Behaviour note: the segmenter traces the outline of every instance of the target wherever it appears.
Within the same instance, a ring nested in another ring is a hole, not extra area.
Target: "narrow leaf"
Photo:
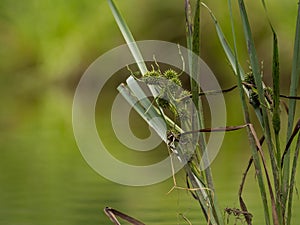
[[[132,34],[129,29],[126,23],[121,14],[117,8],[113,0],[108,0],[108,2],[114,17],[123,36],[140,70],[143,75],[147,72],[147,68],[144,62],[143,58],[137,45],[134,39]]]
[[[192,39],[193,31],[192,14],[191,9],[190,0],[185,0],[185,11],[186,27],[186,31],[187,45],[188,49],[192,49]]]
[[[288,199],[288,204],[287,219],[287,223],[285,224],[291,224],[292,212],[293,197],[295,186],[296,173],[297,169],[299,155],[300,145],[300,135],[298,135],[298,138],[295,151],[293,158],[292,170],[290,178],[290,183]]]
[[[242,22],[244,30],[244,35],[246,40],[249,58],[256,86],[260,104],[263,105],[267,105],[265,98],[265,94],[259,65],[255,47],[249,22],[248,17],[245,6],[243,0],[239,0],[239,5]],[[262,126],[268,149],[271,161],[273,177],[274,185],[276,190],[280,190],[279,183],[279,174],[277,160],[275,156],[275,153],[272,141],[271,133],[269,124],[269,120],[267,112],[266,107],[260,107],[261,112],[263,120]],[[276,225],[278,222],[278,217],[277,212],[273,210],[273,220]]]
[[[298,11],[296,24],[296,28],[294,44],[294,49],[292,67],[291,80],[290,87],[290,91],[289,95],[292,96],[297,96],[298,86],[299,86],[300,68],[300,0],[298,3]],[[288,119],[287,138],[287,142],[288,142],[290,138],[292,133],[296,108],[296,100],[294,99],[289,99],[289,110]],[[290,152],[288,151],[285,157],[283,165],[283,180],[285,197],[287,192],[290,185],[289,183],[290,165]],[[292,210],[291,207],[292,203],[290,201],[288,204],[288,215],[290,215]],[[287,225],[290,225],[290,219],[287,220]],[[285,205],[285,198],[283,203]],[[290,199],[292,199],[292,196],[290,196]]]
[[[262,4],[264,8],[265,12],[267,16],[269,25],[272,31],[273,37],[273,56],[272,67],[273,89],[273,105],[272,124],[274,132],[275,137],[276,155],[277,165],[280,165],[281,157],[280,140],[279,135],[281,123],[280,118],[280,111],[279,107],[280,103],[280,82],[279,57],[278,42],[277,35],[274,28],[268,15],[266,4],[264,0],[262,0]],[[284,199],[285,198],[282,189],[275,189],[276,191],[276,196],[277,200],[276,202],[277,212],[279,216],[279,220],[282,222],[283,221],[284,209],[282,202],[282,195]],[[277,176],[275,173],[273,175]]]
[[[235,57],[233,52],[230,46],[229,45],[227,40],[216,18],[212,11],[211,11],[207,5],[202,2],[201,1],[202,6],[203,6],[206,8],[210,15],[214,23],[219,40],[222,46],[228,60],[235,74],[237,74],[237,72],[235,64]],[[245,76],[245,73],[241,65],[238,65],[239,69],[242,79],[243,80]]]
[[[264,181],[262,175],[262,171],[259,158],[257,151],[257,147],[260,146],[256,144],[255,137],[249,126],[247,129],[248,137],[249,140],[252,153],[253,160],[258,180],[258,183],[264,211],[265,219],[266,224],[269,225],[270,223],[270,219],[267,199]],[[229,9],[230,13],[230,17],[232,32],[234,47],[234,65],[236,69],[237,75],[238,86],[239,88],[243,111],[244,115],[244,119],[247,124],[250,124],[250,117],[248,109],[246,102],[245,97],[242,81],[241,73],[240,68],[238,61],[238,57],[236,39],[234,24],[234,20],[232,10],[231,0],[228,0]],[[244,205],[242,200],[240,204]],[[257,112],[256,111],[257,115],[261,115]]]

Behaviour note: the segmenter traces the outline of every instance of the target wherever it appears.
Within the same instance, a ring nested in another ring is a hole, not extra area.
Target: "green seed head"
[[[163,75],[164,75],[164,77],[174,83],[179,86],[182,86],[181,82],[179,78],[179,76],[177,72],[171,69],[167,70],[166,70]]]
[[[171,79],[177,78],[178,80],[179,75],[178,77],[178,73],[171,69],[169,69],[165,71],[163,75],[165,75],[163,76],[169,80],[173,80]]]
[[[144,76],[145,77],[160,77],[161,75],[161,73],[160,72],[153,69],[154,70],[148,71],[146,72]]]
[[[174,84],[175,84],[180,87],[182,87],[182,84],[179,78],[173,78],[169,80]]]
[[[144,82],[151,85],[155,85],[159,84],[159,78],[162,76],[160,72],[153,69],[152,71],[147,71],[143,77],[142,78],[143,81],[146,81]]]

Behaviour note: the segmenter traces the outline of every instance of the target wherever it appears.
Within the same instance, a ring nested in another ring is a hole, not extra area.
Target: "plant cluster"
[[[257,55],[245,5],[243,0],[238,0],[238,4],[249,58],[250,68],[250,73],[245,73],[239,62],[237,43],[231,1],[228,0],[232,32],[233,46],[230,46],[216,18],[210,9],[203,3],[197,0],[193,11],[189,0],[185,0],[187,46],[195,55],[200,55],[200,7],[203,6],[209,13],[214,23],[222,47],[235,75],[244,117],[244,125],[238,126],[215,128],[206,128],[203,114],[200,88],[195,81],[199,79],[196,73],[199,69],[193,55],[189,57],[188,65],[191,73],[190,91],[182,89],[180,75],[172,69],[163,72],[154,69],[148,70],[145,64],[140,62],[141,57],[136,44],[131,50],[135,57],[142,75],[141,80],[158,93],[154,104],[148,102],[148,106],[134,108],[143,116],[153,117],[158,115],[163,118],[168,126],[166,131],[165,129],[159,130],[159,125],[151,124],[165,141],[171,150],[179,149],[178,155],[181,161],[188,161],[184,168],[187,174],[188,188],[199,203],[204,216],[208,224],[225,224],[225,219],[216,197],[212,174],[209,166],[202,172],[200,166],[201,157],[205,157],[204,151],[206,144],[205,132],[223,132],[246,128],[248,132],[248,136],[252,155],[245,171],[238,195],[241,209],[234,209],[226,208],[225,212],[240,218],[243,217],[248,225],[252,224],[252,215],[248,210],[242,196],[245,180],[250,167],[254,165],[263,208],[265,224],[284,225],[290,225],[292,216],[292,206],[295,187],[295,177],[300,146],[300,120],[295,122],[297,96],[300,73],[300,2],[298,2],[298,13],[294,44],[294,53],[291,74],[290,92],[288,96],[282,95],[280,91],[279,55],[277,35],[269,18],[269,25],[273,35],[273,57],[272,68],[273,88],[267,87],[263,81],[261,68]],[[108,0],[116,20],[128,44],[135,43],[131,33],[112,0]],[[286,134],[281,128],[281,121],[280,98],[288,98],[288,103],[285,107],[288,118],[288,126]],[[259,122],[259,127],[254,129],[249,111],[249,101]],[[168,118],[165,114],[166,109],[170,110],[176,118],[184,118],[179,126],[176,121]],[[198,134],[196,146],[188,146],[194,139],[194,135],[182,142],[180,138],[187,135]],[[185,106],[189,101],[195,105],[197,117],[193,117],[193,111]],[[123,85],[122,90],[126,90],[124,96],[129,101],[133,97],[129,89]],[[193,130],[192,122],[197,118],[199,129]],[[263,136],[259,139],[256,134],[255,129],[262,129]],[[263,0],[261,2],[267,16],[268,14],[266,4]],[[279,138],[284,136],[286,140],[283,148]],[[192,154],[185,154],[195,147],[196,151]],[[267,167],[267,155],[272,168]],[[291,144],[298,134],[295,146]],[[131,224],[140,224],[137,220]],[[185,109],[181,111],[177,109]]]

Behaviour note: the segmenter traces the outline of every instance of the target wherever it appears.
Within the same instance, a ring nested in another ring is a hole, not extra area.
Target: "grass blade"
[[[294,48],[292,68],[290,88],[290,92],[289,95],[292,96],[297,96],[297,92],[299,84],[300,70],[300,0],[298,3],[298,12],[296,24],[296,28],[294,44]],[[283,204],[286,205],[287,194],[289,185],[290,163],[290,151],[287,151],[284,161],[283,166],[283,181],[282,181],[284,186],[283,188],[285,196]],[[288,142],[291,136],[293,128],[296,106],[296,100],[294,99],[289,99],[289,110],[288,119],[287,138],[287,142]],[[291,207],[292,203],[290,201],[288,204],[288,214],[291,214]],[[287,220],[287,225],[290,225],[290,219]],[[288,197],[292,199],[292,196]],[[293,193],[289,193],[289,195],[291,194]]]
[[[198,85],[196,81],[200,80],[197,71],[199,71],[198,59],[197,57],[200,53],[200,2],[201,1],[197,0],[195,10],[195,14],[193,19],[192,13],[191,4],[189,0],[185,0],[185,6],[186,28],[187,47],[191,51],[188,56],[189,69],[191,77],[190,79],[191,89],[191,97],[195,107],[199,111],[192,112],[192,121],[196,121],[198,116],[199,124],[200,128],[204,128],[204,121],[202,107],[201,98],[199,98],[200,87]],[[204,209],[204,213],[209,224],[212,222],[218,224],[215,218],[216,214],[213,208],[215,204],[211,204],[212,198],[208,192],[206,197],[204,196],[202,192],[197,193],[202,209]],[[197,154],[200,161],[200,155],[205,155],[201,153],[206,147],[205,136],[201,132],[199,135],[199,140],[200,148],[197,148]],[[209,167],[205,169],[205,178],[208,188],[214,190],[211,171]],[[192,168],[187,168],[187,173],[192,185],[195,187],[199,187],[199,183],[196,178],[197,177],[191,169]],[[192,122],[192,130],[195,130],[194,122]],[[206,198],[210,198],[209,199],[208,203]],[[204,156],[201,160],[205,160]]]
[[[202,6],[206,8],[210,15],[212,20],[213,20],[216,30],[219,40],[221,44],[232,69],[233,70],[235,74],[237,74],[237,70],[235,65],[236,65],[234,53],[229,45],[227,40],[217,20],[215,16],[208,6],[202,2],[201,1]],[[245,77],[245,73],[241,65],[238,65],[241,77],[243,81]]]
[[[121,14],[117,8],[113,0],[108,0],[108,2],[114,17],[123,36],[140,70],[143,75],[147,72],[147,68],[144,62],[143,58],[135,41],[132,34],[129,29],[126,23]]]
[[[280,142],[279,137],[280,128],[281,124],[280,117],[280,107],[279,109],[280,103],[280,85],[279,64],[278,42],[276,33],[273,33],[273,61],[272,65],[273,91],[273,112],[272,123],[275,136],[276,151],[277,157],[277,165],[279,165],[281,158]]]
[[[193,27],[192,38],[192,44],[191,49],[194,54],[191,59],[191,64],[192,62],[191,69],[192,67],[191,74],[191,87],[192,99],[195,106],[199,111],[200,116],[201,116],[203,115],[202,110],[199,106],[201,107],[201,100],[198,96],[199,91],[200,93],[200,88],[197,83],[198,80],[200,80],[199,75],[197,71],[199,71],[198,58],[196,57],[200,56],[200,0],[197,0],[196,5]],[[202,118],[200,117],[200,124],[201,128],[204,127],[204,123],[203,116]]]
[[[186,29],[187,37],[187,47],[195,54],[189,54],[189,68],[191,76],[190,82],[191,86],[192,100],[195,106],[199,110],[196,112],[192,112],[193,121],[198,120],[200,128],[204,128],[205,127],[203,113],[201,98],[199,96],[200,88],[197,83],[200,79],[198,72],[200,68],[198,64],[198,57],[200,54],[200,0],[196,0],[195,12],[193,20],[192,15],[191,5],[189,0],[185,0]],[[220,225],[223,224],[223,217],[221,212],[218,206],[216,196],[212,194],[214,191],[214,187],[212,175],[210,167],[207,167],[204,171],[207,186],[211,191],[207,193],[209,200],[209,207],[207,202],[202,208],[208,207],[208,211],[212,207],[212,212],[206,212],[208,222],[216,223]],[[202,153],[206,148],[206,143],[205,136],[202,132],[199,135],[199,143],[200,147],[196,149],[198,158],[202,155],[202,162],[206,163],[207,159],[207,155]],[[192,184],[197,186],[199,185],[191,175],[192,174],[188,173]],[[194,123],[192,121],[192,130],[195,130]],[[211,221],[215,219],[215,222]],[[194,174],[198,179],[198,177]]]
[[[244,81],[245,77],[246,76],[244,71],[240,64],[238,62],[238,69],[236,66],[235,57],[234,53],[229,45],[227,40],[216,18],[208,6],[203,3],[201,3],[208,11],[214,23],[215,27],[218,37],[223,49],[226,56],[234,73],[234,74],[238,76],[237,70],[239,70],[239,77],[240,75],[242,81]],[[262,126],[263,123],[263,119],[261,113],[260,108],[254,108],[254,110],[259,121]],[[244,89],[248,97],[250,96],[249,90],[245,87],[244,88]]]
[[[257,172],[258,183],[260,191],[263,206],[264,210],[265,220],[266,224],[269,225],[270,223],[270,219],[267,199],[265,187],[264,182],[262,175],[262,171],[259,158],[257,151],[257,147],[255,143],[255,138],[252,133],[249,127],[247,129],[248,137],[250,144],[254,165]],[[233,40],[234,44],[234,61],[237,74],[238,85],[240,93],[240,97],[241,99],[245,122],[248,124],[250,123],[250,118],[248,108],[246,102],[244,91],[242,83],[242,78],[240,74],[237,51],[236,38],[234,26],[232,9],[231,0],[228,0],[230,15],[231,24]]]
[[[187,45],[188,49],[192,49],[192,42],[193,29],[192,16],[192,12],[191,7],[190,0],[185,0],[185,11],[186,27],[186,33]]]
[[[272,31],[273,37],[273,53],[272,68],[273,90],[273,105],[272,124],[274,133],[276,154],[277,167],[280,171],[279,166],[281,162],[280,136],[279,136],[281,124],[280,117],[280,78],[279,61],[279,57],[278,42],[277,35],[274,28],[268,15],[266,4],[264,0],[262,0],[262,4],[266,13],[269,25]],[[282,198],[286,198],[285,194],[283,189],[276,189],[276,200],[277,198],[276,204],[277,212],[279,216],[279,220],[283,223],[284,213],[284,208],[282,202]],[[281,177],[282,176],[278,175],[279,181],[278,179],[278,184],[282,187]]]
[[[298,160],[300,145],[300,135],[298,135],[298,139],[297,141],[296,148],[293,159],[292,169],[290,177],[290,183],[288,192],[287,219],[287,223],[285,224],[290,225],[291,223],[292,208],[293,196],[293,192],[295,187],[295,183],[296,169],[298,164]],[[299,131],[300,129],[300,119],[299,119],[289,140],[286,149],[287,152],[289,148],[290,150],[290,145],[293,139]]]
[[[294,155],[293,159],[292,170],[290,178],[290,184],[288,198],[288,202],[287,219],[287,223],[285,224],[289,225],[291,224],[292,212],[293,194],[294,194],[295,182],[296,173],[298,162],[300,146],[300,135],[298,135],[298,138]]]
[[[298,13],[296,25],[296,29],[294,45],[294,51],[292,69],[291,79],[290,88],[290,96],[297,96],[297,92],[299,83],[300,71],[300,0],[298,3]],[[290,99],[289,102],[289,107],[288,128],[288,135],[287,140],[288,140],[291,134],[293,128],[293,124],[295,115],[296,105],[296,100],[294,99]]]
[[[243,0],[239,0],[239,5],[242,22],[244,30],[244,33],[247,44],[248,53],[256,86],[258,94],[260,104],[267,105],[265,98],[265,94],[263,86],[262,78],[260,73],[260,69],[255,48],[251,30],[245,6]],[[262,106],[264,107],[260,107],[262,115],[263,121],[262,126],[268,149],[271,161],[273,177],[275,190],[280,190],[280,186],[279,181],[280,180],[278,167],[277,160],[275,156],[275,152],[273,146],[270,128],[269,124],[269,120],[267,112],[266,107]],[[278,215],[274,215],[275,212],[273,210],[273,215],[274,223],[277,222],[276,219],[278,220]]]

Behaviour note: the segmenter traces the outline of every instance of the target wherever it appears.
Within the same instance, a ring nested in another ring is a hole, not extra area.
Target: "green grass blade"
[[[267,197],[265,187],[264,181],[262,175],[262,171],[258,154],[254,138],[249,128],[247,128],[247,131],[250,144],[252,152],[253,160],[255,168],[256,168],[258,181],[260,192],[264,210],[265,220],[266,224],[269,225],[270,223],[270,217],[269,213]],[[246,101],[243,87],[242,82],[242,77],[241,77],[239,68],[237,51],[236,38],[234,26],[234,22],[232,10],[231,0],[228,0],[229,9],[230,13],[231,26],[234,45],[234,60],[237,73],[238,87],[239,87],[241,102],[242,100],[242,106],[244,114],[245,123],[249,124],[250,122],[250,118],[248,109]]]
[[[197,0],[196,5],[194,19],[193,31],[192,48],[193,52],[197,55],[200,56],[200,0]]]
[[[260,72],[260,66],[258,61],[253,39],[247,14],[243,0],[239,0],[239,5],[242,22],[244,30],[245,37],[247,45],[248,52],[251,66],[253,73],[260,98],[261,103],[265,102],[263,90],[262,80]]]
[[[147,68],[144,62],[143,58],[135,41],[132,34],[129,29],[126,23],[121,14],[117,8],[113,0],[108,0],[109,5],[114,17],[123,36],[140,70],[142,74],[145,74],[147,72]]]
[[[244,30],[244,33],[247,45],[248,53],[256,86],[260,103],[263,107],[260,107],[262,114],[263,122],[262,127],[268,148],[269,153],[271,161],[273,177],[275,190],[280,190],[279,179],[280,181],[279,175],[279,171],[272,141],[271,132],[269,124],[269,120],[266,107],[267,103],[265,99],[265,95],[264,90],[263,83],[260,71],[260,67],[259,65],[255,47],[250,26],[248,19],[248,17],[245,6],[243,0],[239,0],[239,5],[242,22]]]
[[[192,99],[195,106],[198,110],[198,112],[193,112],[193,119],[199,119],[199,125],[201,129],[205,127],[203,114],[202,103],[201,98],[199,98],[200,87],[198,85],[196,81],[199,81],[200,79],[198,72],[196,72],[200,70],[198,63],[198,57],[196,57],[200,55],[200,0],[196,1],[195,11],[194,18],[192,18],[192,12],[190,2],[189,0],[185,0],[186,29],[187,43],[188,48],[195,54],[189,54],[189,68],[191,76],[191,87]],[[206,213],[209,213],[210,220],[214,220],[216,224],[223,225],[223,217],[221,212],[218,206],[216,195],[212,194],[214,191],[214,187],[212,175],[210,167],[207,167],[204,172],[205,176],[205,180],[207,184],[207,188],[211,190],[207,194],[210,200],[209,206],[201,206],[204,207],[209,207],[207,210],[211,210],[210,209],[210,206],[212,211]],[[195,151],[199,151],[198,155],[202,155],[202,161],[205,162],[205,154],[201,153],[206,147],[205,134],[201,133],[199,135],[199,143],[200,147]],[[198,186],[197,182],[191,182],[195,184],[192,184]],[[190,179],[192,180],[195,178],[191,177]],[[192,129],[196,129],[193,126]]]
[[[267,16],[269,25],[272,31],[273,37],[273,53],[272,68],[273,90],[273,106],[272,123],[275,139],[276,158],[279,172],[280,171],[281,159],[280,137],[279,135],[281,126],[280,115],[280,78],[279,61],[279,57],[278,42],[277,35],[274,28],[268,15],[266,4],[264,0],[262,0],[262,4],[264,8],[265,12]],[[275,189],[276,193],[276,209],[279,217],[279,221],[283,222],[284,208],[282,202],[283,202],[282,198],[286,198],[286,191],[285,194],[282,188],[281,188],[279,189]],[[279,180],[278,183],[280,187],[282,187],[281,177],[282,176],[278,175]]]
[[[277,35],[274,28],[268,15],[266,4],[264,0],[262,0],[262,2],[265,12],[267,16],[269,25],[272,31],[273,37],[273,55],[272,68],[273,90],[273,112],[272,123],[275,135],[276,147],[277,159],[277,163],[279,166],[281,159],[281,155],[279,139],[280,125],[281,124],[280,119],[280,111],[279,107],[280,103],[280,78],[279,61],[279,57],[278,40]]]
[[[201,100],[198,96],[199,91],[200,93],[200,88],[197,83],[198,80],[200,80],[198,72],[199,68],[197,56],[200,56],[200,0],[197,0],[195,10],[192,38],[192,51],[195,55],[194,54],[195,58],[192,58],[191,84],[192,99],[197,109],[199,109],[199,101],[201,101]],[[202,114],[202,111],[198,113]]]
[[[204,212],[205,217],[207,221],[207,224],[212,224],[219,225],[213,214],[213,212],[211,200],[209,197],[209,192],[211,192],[203,183],[195,171],[198,168],[194,166],[189,164],[189,165],[185,167],[188,176],[191,183],[193,187],[199,187],[192,192],[195,193]]]
[[[293,159],[292,171],[290,177],[290,184],[288,188],[288,196],[287,215],[287,223],[285,224],[290,224],[291,220],[291,217],[290,219],[292,213],[293,193],[295,186],[295,179],[296,169],[298,164],[298,160],[300,144],[300,135],[298,135],[298,140],[296,146],[296,148]],[[287,151],[289,151],[291,144],[296,135],[299,133],[300,127],[300,119],[299,119],[294,129],[288,142],[282,157],[282,161],[286,155]]]
[[[279,110],[280,102],[280,84],[279,63],[278,42],[276,33],[273,33],[273,57],[272,68],[273,88],[273,112],[272,123],[274,131],[275,136],[277,160],[277,165],[280,165],[281,158],[281,154],[279,136],[280,128],[281,124],[280,117],[280,108]]]
[[[282,187],[281,177],[280,172],[281,157],[280,138],[280,129],[281,125],[280,116],[280,81],[279,66],[279,62],[278,43],[277,36],[273,29],[273,58],[272,67],[273,89],[273,109],[272,122],[274,133],[277,164],[278,178],[278,186]],[[282,192],[282,188],[279,188],[280,189],[275,189],[276,195],[276,208],[279,219],[282,223],[284,216],[284,207],[282,207],[282,198],[284,198],[284,193]]]
[[[227,40],[216,18],[208,6],[203,3],[202,2],[202,6],[204,6],[208,11],[214,23],[215,27],[218,37],[223,49],[226,56],[235,75],[237,75],[237,68],[235,62],[235,57],[233,52],[230,46],[229,45]],[[254,110],[259,121],[262,126],[263,123],[263,119],[259,108],[254,108]],[[245,73],[243,69],[240,64],[238,64],[238,68],[242,81],[245,79]],[[249,97],[249,91],[244,86],[244,90],[245,90],[248,97]]]
[[[294,50],[292,68],[291,78],[290,89],[290,96],[296,96],[299,84],[300,70],[300,0],[298,3],[298,12],[296,24],[296,30],[294,44]],[[296,100],[294,99],[289,99],[289,111],[288,120],[287,139],[287,143],[292,133],[294,121],[296,106]],[[283,165],[283,185],[285,185],[283,190],[285,194],[288,190],[289,184],[290,162],[290,151],[288,151],[285,157]],[[289,214],[291,210],[290,205],[291,207],[291,203],[289,201],[288,206],[288,214]],[[287,223],[287,225],[290,225],[290,223]],[[285,206],[285,202],[283,202],[284,204]]]
[[[122,84],[117,88],[120,93],[125,99],[135,110],[156,132],[161,138],[163,140],[167,143],[166,136],[166,129],[165,125],[162,120],[155,120],[152,118],[158,118],[161,116],[148,99],[142,99],[144,100],[143,105],[139,99],[141,97],[138,97],[126,86]]]
[[[298,135],[298,138],[295,151],[293,158],[292,171],[291,170],[290,183],[288,199],[287,220],[286,224],[289,225],[291,224],[292,212],[292,208],[293,198],[295,186],[295,180],[297,168],[299,155],[300,145],[300,135]]]
[[[198,94],[200,91],[200,89],[196,81],[200,79],[198,77],[198,73],[193,72],[198,70],[197,56],[199,55],[200,49],[200,26],[199,28],[200,19],[199,0],[197,0],[196,10],[194,20],[194,22],[192,18],[192,12],[191,5],[189,0],[185,0],[185,6],[186,28],[186,32],[187,46],[190,51],[188,57],[188,62],[190,74],[191,75],[190,79],[191,85],[192,99],[197,109],[199,108],[199,100]],[[203,122],[203,121],[200,117],[200,122]],[[201,112],[198,113],[201,114]],[[201,127],[201,123],[200,124]]]
[[[260,71],[260,66],[258,60],[254,43],[252,36],[252,34],[247,14],[243,0],[239,0],[239,5],[242,22],[248,52],[250,63],[255,81],[260,103],[263,105],[267,105],[265,99],[264,94],[263,83]],[[262,117],[263,115],[262,128],[266,131],[268,131],[268,123],[266,111],[265,107],[262,107]],[[270,137],[266,137],[266,141],[270,141]]]
[[[191,5],[189,0],[185,0],[185,11],[186,27],[186,31],[187,47],[188,49],[192,49],[192,39],[193,31],[192,14]],[[191,65],[191,63],[188,64]]]
[[[192,112],[193,120],[196,120],[198,116],[199,124],[200,128],[204,128],[204,122],[202,106],[201,98],[199,98],[200,87],[198,85],[196,81],[200,81],[199,74],[196,72],[199,71],[198,58],[196,57],[200,55],[200,0],[197,0],[195,10],[194,19],[192,15],[191,5],[189,0],[185,0],[186,31],[187,46],[191,51],[188,61],[189,65],[189,69],[191,76],[190,82],[191,86],[192,100],[198,112]],[[197,193],[202,200],[201,204],[203,209],[205,209],[206,218],[217,224],[218,220],[222,220],[221,212],[220,214],[215,212],[220,210],[214,210],[214,206],[217,204],[211,204],[211,201],[215,203],[213,200],[212,192],[207,193],[209,199],[210,205],[206,202],[202,202],[205,198],[201,192]],[[204,170],[206,183],[209,189],[214,190],[213,180],[210,168],[209,167]],[[204,153],[201,153],[206,147],[205,135],[201,132],[199,135],[199,140],[200,148],[197,148],[199,158]],[[198,186],[198,184],[193,176],[197,175],[193,175],[193,171],[189,171],[188,174],[193,186]],[[195,129],[193,121],[192,123],[192,130]],[[201,160],[205,160],[204,156]],[[218,219],[218,218],[217,214],[221,217]]]
[[[236,65],[234,53],[233,52],[227,41],[225,36],[214,14],[213,13],[207,5],[203,3],[201,3],[207,10],[209,13],[214,23],[218,37],[223,49],[230,64],[235,74],[237,74],[237,70],[235,65]],[[245,76],[245,73],[241,65],[238,65],[239,72],[243,80]]]
[[[300,70],[300,0],[298,3],[298,13],[296,25],[296,29],[294,45],[294,50],[293,59],[292,70],[290,88],[290,96],[297,96],[297,92],[299,84]],[[290,99],[289,102],[289,107],[288,128],[288,134],[287,141],[291,134],[293,127],[294,120],[296,107],[296,100],[294,99]]]

